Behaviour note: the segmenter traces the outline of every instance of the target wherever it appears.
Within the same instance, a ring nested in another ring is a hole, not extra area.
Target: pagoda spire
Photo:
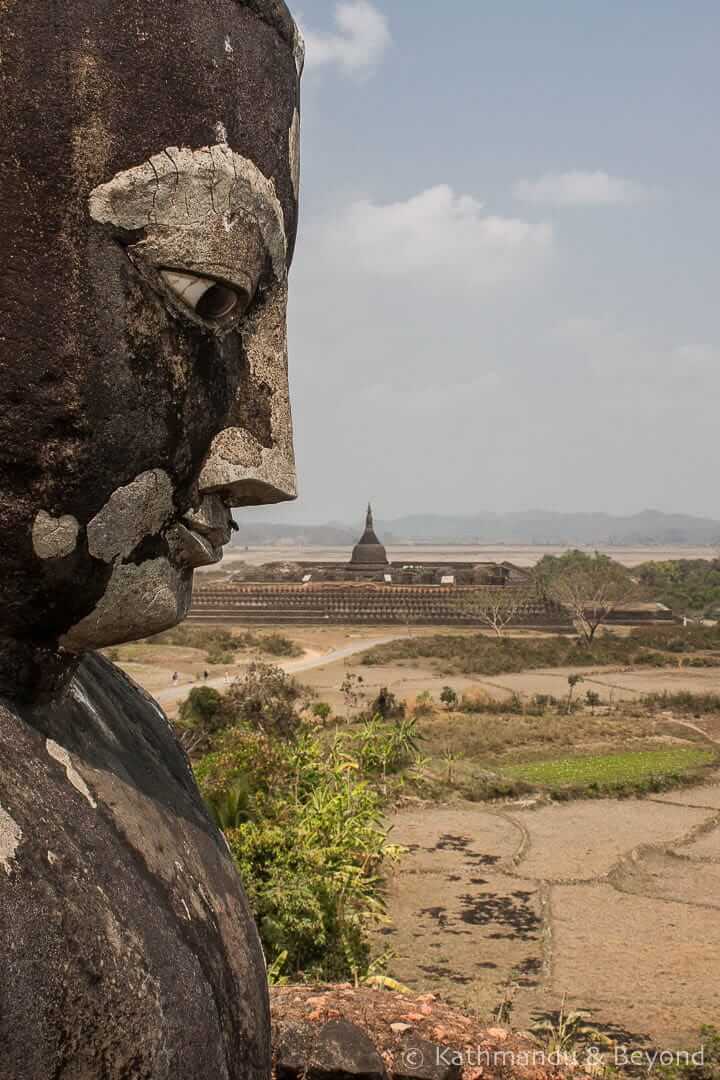
[[[372,530],[374,528],[372,508],[370,502],[368,504],[366,518],[366,529]]]

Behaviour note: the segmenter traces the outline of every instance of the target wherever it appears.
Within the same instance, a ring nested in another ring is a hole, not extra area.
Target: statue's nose
[[[227,427],[215,437],[199,477],[198,486],[201,494],[218,493],[229,506],[261,505],[293,500],[297,497],[296,476],[289,415],[284,430],[274,432],[275,440],[271,447],[264,446],[243,427]]]

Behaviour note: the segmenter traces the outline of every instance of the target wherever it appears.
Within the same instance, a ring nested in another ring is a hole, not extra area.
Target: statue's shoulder
[[[4,701],[0,702],[0,743],[13,748],[15,755],[26,758],[38,752],[38,744],[61,756],[69,754],[93,768],[111,772],[136,787],[161,794],[182,813],[194,807],[204,819],[205,814],[186,753],[180,745],[164,712],[154,699],[122,670],[98,653],[87,653],[64,691],[51,701],[33,705]]]
[[[200,1080],[212,1076],[260,1080],[269,1073],[269,1018],[263,959],[258,938],[226,844],[205,809],[185,755],[160,707],[141,689],[102,656],[88,655],[58,699],[33,707],[12,702],[0,703],[0,951],[4,972],[0,982],[0,1080],[30,1080],[67,1073],[67,1058],[73,1076],[151,1076],[157,1080]]]

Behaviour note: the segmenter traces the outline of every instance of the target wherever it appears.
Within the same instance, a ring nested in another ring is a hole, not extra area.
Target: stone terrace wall
[[[392,624],[482,626],[476,616],[461,610],[462,597],[480,591],[471,587],[443,586],[409,586],[363,582],[356,583],[261,584],[254,583],[196,586],[189,618],[195,622],[224,622],[280,624],[294,623],[313,624],[325,622],[339,624]],[[569,630],[573,626],[563,609],[536,601],[528,606],[512,624],[518,627]]]

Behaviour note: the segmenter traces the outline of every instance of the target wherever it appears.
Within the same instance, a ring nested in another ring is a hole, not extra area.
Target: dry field
[[[432,802],[411,801],[390,818],[391,839],[408,848],[387,879],[388,923],[376,938],[377,953],[387,952],[387,972],[417,991],[435,990],[451,1002],[474,1008],[487,1018],[504,999],[512,1004],[512,1025],[526,1026],[543,1014],[557,1010],[565,994],[569,1006],[590,1010],[594,1024],[635,1045],[693,1047],[701,1024],[716,1021],[720,1007],[720,775],[706,772],[704,784],[637,798],[550,802],[542,795],[511,796],[495,802],[469,802],[461,796],[483,771],[578,754],[606,754],[662,747],[690,752],[720,744],[720,715],[649,713],[635,704],[640,695],[664,690],[720,693],[720,667],[636,668],[586,667],[581,691],[596,690],[603,705],[565,716],[561,710],[538,716],[450,713],[438,708],[420,721],[422,753],[441,783]],[[377,667],[358,663],[361,650],[407,633],[396,628],[276,627],[303,647],[303,656],[278,661],[339,713],[346,712],[340,685],[348,673],[362,676],[368,701],[384,686],[411,705],[424,690],[437,701],[443,685],[502,702],[514,693],[566,695],[569,669],[558,668],[491,677],[442,675],[429,662],[415,659]],[[206,670],[216,687],[242,672],[255,654],[238,652],[234,665],[210,667],[203,649],[142,644],[119,648],[119,663],[171,711]],[[442,788],[445,766],[453,770],[453,782]],[[449,749],[458,759],[444,766]],[[438,633],[414,629],[412,636]]]

